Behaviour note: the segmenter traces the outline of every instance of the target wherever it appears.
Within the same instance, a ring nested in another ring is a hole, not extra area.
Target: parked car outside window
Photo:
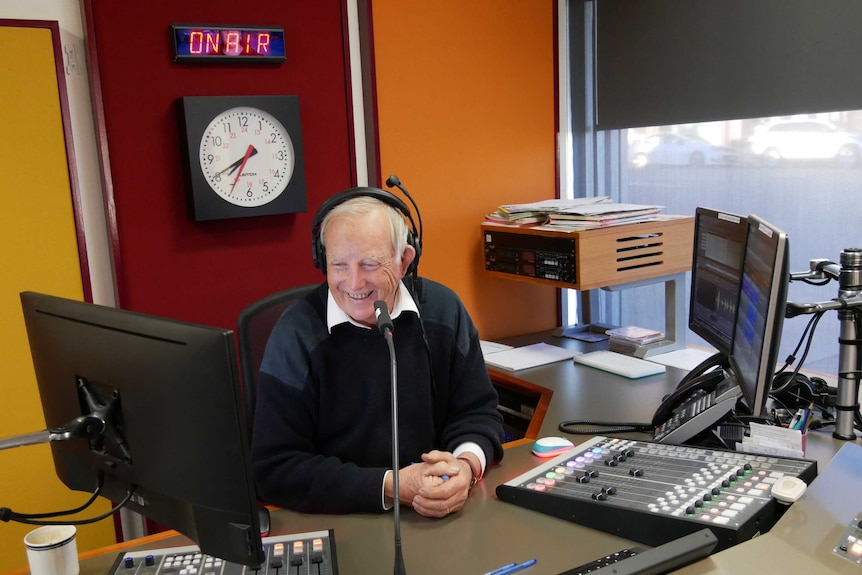
[[[738,154],[733,148],[714,145],[705,139],[698,136],[692,136],[674,133],[663,133],[651,135],[639,142],[632,144],[630,148],[631,165],[638,168],[653,165],[701,166],[709,164],[716,165],[735,164],[738,159]]]
[[[859,165],[862,158],[862,136],[844,131],[826,120],[807,119],[805,120],[779,120],[757,127],[750,140],[752,153],[767,165],[773,166],[785,160],[829,160],[842,167],[854,167]]]

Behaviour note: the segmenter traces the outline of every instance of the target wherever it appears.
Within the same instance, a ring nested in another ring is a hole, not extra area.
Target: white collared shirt
[[[327,326],[330,333],[333,327],[348,322],[360,327],[371,329],[371,327],[362,324],[356,321],[352,318],[343,310],[338,305],[330,289],[328,292],[327,315]],[[403,312],[412,311],[419,317],[419,310],[409,291],[401,280],[396,296],[394,309],[390,311],[390,317],[394,320]]]

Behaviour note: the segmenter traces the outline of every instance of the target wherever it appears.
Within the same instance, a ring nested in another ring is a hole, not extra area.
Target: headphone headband
[[[411,225],[408,231],[407,244],[414,247],[416,255],[406,273],[416,273],[421,252],[421,244],[418,231],[411,212],[407,205],[399,198],[392,193],[379,188],[369,187],[356,187],[338,193],[325,200],[318,209],[313,220],[312,231],[312,252],[314,266],[326,274],[326,260],[325,249],[320,234],[322,222],[328,213],[337,206],[352,199],[360,197],[370,197],[376,199],[401,212]]]

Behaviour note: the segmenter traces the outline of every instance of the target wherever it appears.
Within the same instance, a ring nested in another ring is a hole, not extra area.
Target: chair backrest
[[[303,299],[320,284],[310,284],[287,289],[267,296],[251,304],[240,312],[238,320],[237,338],[238,342],[243,392],[249,424],[253,421],[259,372],[267,341],[274,326],[284,311],[295,303]]]

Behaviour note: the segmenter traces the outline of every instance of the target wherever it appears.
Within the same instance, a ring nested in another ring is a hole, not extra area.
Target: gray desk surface
[[[495,487],[543,462],[531,454],[529,444],[508,448],[502,462],[488,471],[463,510],[442,520],[425,519],[406,507],[402,512],[402,543],[407,570],[411,575],[443,572],[478,575],[504,564],[538,558],[537,564],[522,572],[526,575],[553,575],[635,543],[612,535],[496,500]],[[849,443],[854,453],[842,454],[841,467],[828,465],[834,454],[846,443],[833,440],[829,432],[812,432],[807,443],[807,458],[817,459],[821,478],[816,479],[803,499],[795,503],[769,534],[741,544],[684,569],[685,574],[755,572],[754,565],[773,573],[783,564],[792,573],[810,567],[814,572],[861,573],[851,562],[831,556],[831,550],[849,520],[862,509],[862,479],[859,441]],[[565,419],[582,419],[648,422],[662,395],[671,391],[686,372],[668,367],[667,374],[631,381],[568,361],[517,372],[516,377],[554,391],[540,435],[560,435],[556,424]],[[278,509],[272,515],[272,534],[334,529],[340,574],[388,573],[393,567],[393,531],[391,515],[308,515]],[[117,554],[113,552],[81,561],[81,575],[106,574]],[[543,334],[506,340],[513,345],[522,345],[544,339],[553,344],[587,350],[590,344]],[[188,540],[180,536],[147,545],[154,548],[186,544]],[[580,443],[586,436],[570,436],[574,443]],[[857,468],[855,475],[848,477],[846,468]]]

